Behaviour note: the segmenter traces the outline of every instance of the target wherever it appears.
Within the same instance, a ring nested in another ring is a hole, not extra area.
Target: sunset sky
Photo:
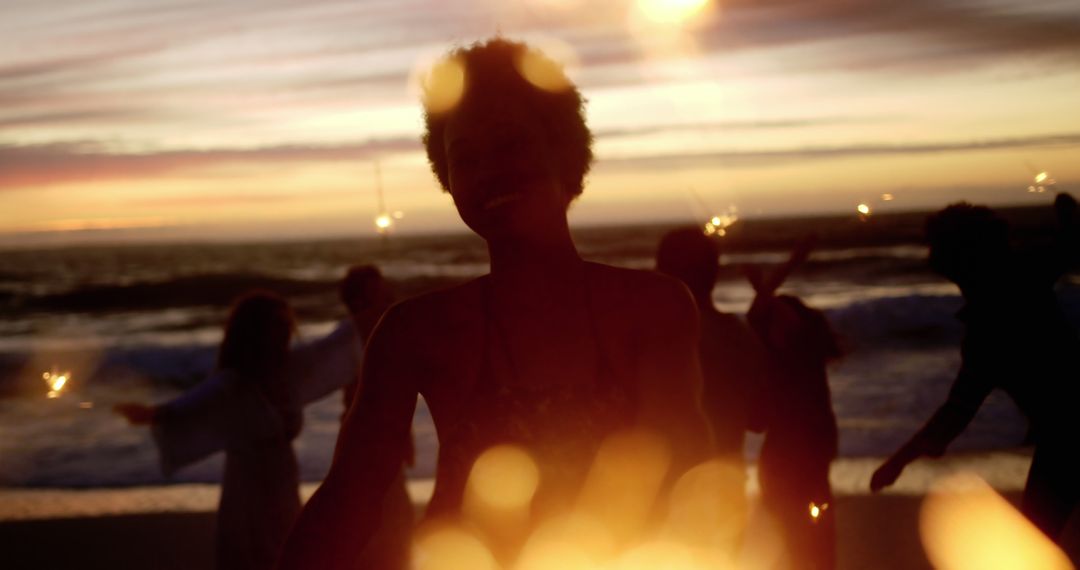
[[[1035,173],[1048,171],[1060,189],[1080,191],[1080,3],[1075,0],[726,0],[683,14],[677,6],[692,0],[213,0],[163,1],[126,0],[32,1],[2,0],[0,23],[0,245],[97,240],[270,238],[371,235],[377,209],[374,163],[379,160],[388,208],[405,212],[394,230],[403,234],[464,228],[427,168],[419,140],[422,119],[414,79],[439,53],[495,34],[537,42],[566,63],[587,98],[597,162],[571,218],[576,225],[703,218],[706,212],[736,205],[743,216],[854,211],[861,201],[880,211],[931,208],[961,199],[992,204],[1049,204],[1052,195],[1027,192]]]

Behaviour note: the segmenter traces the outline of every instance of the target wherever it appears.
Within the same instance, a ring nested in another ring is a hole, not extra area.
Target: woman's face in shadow
[[[543,129],[538,120],[518,107],[498,108],[475,106],[458,110],[448,121],[443,142],[448,164],[450,192],[462,220],[479,235],[488,240],[554,230],[556,225],[564,225],[569,196],[562,190]]]

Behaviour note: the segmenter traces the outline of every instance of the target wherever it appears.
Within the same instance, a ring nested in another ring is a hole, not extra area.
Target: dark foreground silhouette
[[[745,270],[757,294],[746,316],[751,327],[765,346],[771,365],[769,380],[760,399],[760,418],[766,434],[759,459],[759,478],[763,503],[779,524],[786,542],[791,568],[829,570],[836,566],[836,526],[834,501],[829,480],[829,469],[838,452],[838,434],[836,420],[832,407],[826,365],[841,354],[834,334],[823,313],[807,306],[798,297],[775,294],[789,274],[807,259],[813,240],[806,240],[796,247],[787,263],[769,273],[752,266]]]
[[[347,415],[329,474],[298,520],[279,564],[283,568],[352,568],[379,521],[382,499],[408,452],[409,429],[419,393],[426,399],[440,439],[436,486],[426,517],[455,517],[461,510],[468,471],[482,451],[499,444],[514,444],[528,450],[540,470],[531,510],[537,517],[567,505],[577,492],[602,440],[621,428],[646,428],[670,444],[672,468],[681,471],[706,457],[708,437],[696,396],[701,380],[697,358],[696,311],[680,283],[660,275],[583,262],[571,238],[565,212],[579,193],[591,160],[591,136],[583,121],[581,96],[568,81],[546,91],[526,81],[517,65],[525,57],[544,57],[520,44],[497,39],[453,53],[466,78],[460,100],[449,109],[427,108],[425,144],[436,177],[450,194],[463,221],[488,243],[492,272],[465,284],[402,302],[389,310],[372,335],[362,370],[362,391]],[[502,555],[513,556],[515,536],[491,547]]]
[[[922,428],[875,472],[870,485],[873,492],[893,484],[908,463],[924,456],[941,457],[949,443],[966,428],[991,390],[1002,389],[1011,397],[1030,422],[1035,451],[1020,509],[1051,538],[1057,539],[1080,499],[1080,377],[1080,342],[1058,306],[1053,287],[1060,277],[1075,265],[1080,253],[1080,231],[1076,219],[1076,201],[1063,193],[1055,202],[1060,234],[1056,246],[1042,251],[1018,252],[1011,249],[1007,224],[987,208],[962,204],[952,205],[933,216],[926,222],[932,269],[959,286],[966,304],[957,316],[967,328],[961,349],[962,365],[947,399]]]

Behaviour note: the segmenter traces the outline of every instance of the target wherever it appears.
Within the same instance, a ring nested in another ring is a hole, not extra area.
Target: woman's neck
[[[489,252],[491,263],[491,277],[494,285],[498,288],[507,288],[523,292],[536,288],[542,289],[550,287],[561,288],[566,285],[580,283],[583,277],[585,264],[577,250],[568,230],[546,236],[532,235],[517,239],[504,239],[495,243],[489,242]]]

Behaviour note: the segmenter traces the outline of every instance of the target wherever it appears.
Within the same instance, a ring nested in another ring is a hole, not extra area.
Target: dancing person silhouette
[[[584,262],[568,231],[567,208],[582,189],[591,160],[591,135],[583,119],[583,98],[569,80],[538,88],[521,72],[523,58],[537,58],[549,72],[558,66],[526,45],[499,38],[454,51],[449,57],[464,78],[462,94],[451,108],[426,107],[424,144],[435,176],[451,198],[464,223],[487,242],[491,272],[467,283],[404,301],[391,308],[374,331],[363,363],[361,392],[346,418],[329,475],[302,512],[280,560],[280,568],[351,568],[379,520],[378,508],[408,450],[408,433],[419,393],[426,399],[440,443],[434,493],[427,509],[427,518],[453,516],[461,512],[466,481],[476,459],[491,446],[510,443],[528,450],[539,470],[539,485],[531,502],[534,513],[550,512],[569,502],[580,486],[603,439],[623,428],[649,429],[669,444],[674,471],[684,469],[705,458],[710,441],[697,399],[701,381],[697,353],[697,318],[693,303],[682,284],[666,276]],[[428,94],[442,86],[428,84]]]
[[[786,542],[789,562],[791,568],[829,570],[835,567],[836,530],[829,470],[838,453],[838,429],[832,406],[827,374],[827,364],[842,355],[836,337],[823,313],[809,307],[797,297],[775,294],[791,272],[806,261],[814,242],[811,238],[796,246],[787,262],[772,273],[766,273],[756,266],[746,267],[746,273],[757,294],[748,313],[748,322],[765,346],[772,365],[760,407],[760,419],[766,432],[758,463],[762,502],[779,524]]]
[[[952,205],[928,218],[926,228],[931,269],[957,285],[966,303],[956,317],[966,326],[961,348],[962,364],[947,398],[921,429],[874,472],[869,486],[874,493],[893,484],[907,465],[921,457],[941,457],[950,443],[963,432],[991,391],[1001,389],[1011,397],[1029,421],[1035,449],[1021,503],[1021,511],[1050,538],[1057,540],[1080,501],[1080,461],[1076,436],[1080,430],[1080,342],[1058,305],[1053,285],[1080,259],[1080,226],[1076,219],[1076,201],[1062,193],[1054,203],[1059,225],[1059,238],[1054,247],[1033,252],[1017,252],[1011,248],[1008,224],[988,208],[964,203]]]
[[[150,425],[161,457],[162,469],[167,475],[224,447],[226,459],[216,527],[216,568],[263,570],[272,566],[300,507],[298,467],[291,442],[301,430],[302,416],[295,386],[284,377],[285,363],[295,323],[286,301],[269,292],[252,292],[235,301],[227,322],[215,373],[191,390],[166,404],[152,406],[129,402],[117,404],[114,409],[134,425]]]

